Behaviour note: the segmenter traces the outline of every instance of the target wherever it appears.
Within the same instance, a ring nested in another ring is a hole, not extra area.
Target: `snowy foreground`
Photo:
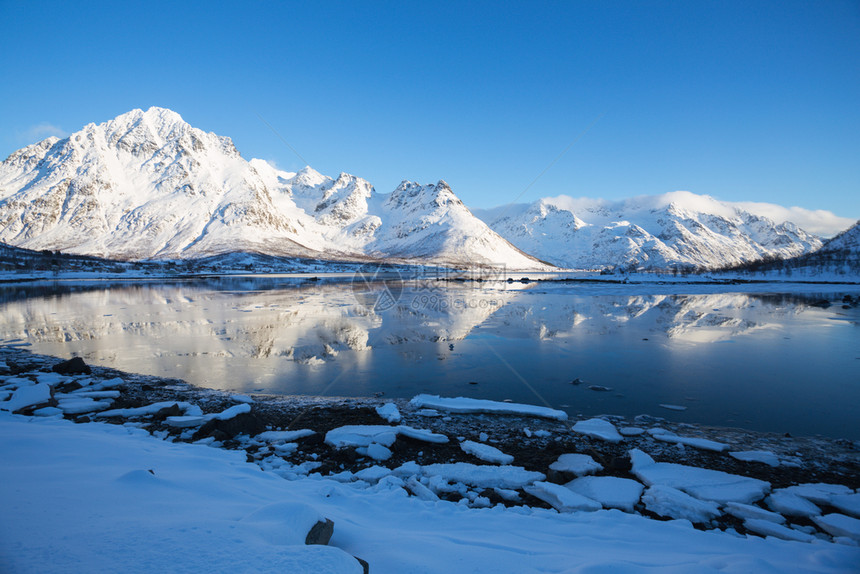
[[[696,530],[686,521],[661,522],[617,510],[565,513],[540,509],[469,508],[449,502],[420,500],[390,482],[367,490],[325,479],[306,478],[289,481],[245,461],[244,454],[200,445],[164,442],[139,429],[99,423],[81,424],[0,414],[3,520],[0,524],[0,563],[4,572],[151,572],[274,571],[283,572],[362,572],[352,554],[366,559],[372,572],[645,572],[655,568],[675,572],[849,572],[860,563],[860,548],[825,542],[805,543]],[[336,530],[329,546],[304,546],[305,533],[319,515],[334,520]]]
[[[407,404],[386,403],[375,408],[375,424],[341,424],[324,430],[259,426],[264,406],[251,397],[236,394],[218,408],[199,400],[142,402],[129,381],[114,377],[33,370],[0,377],[0,572],[356,572],[393,573],[416,572],[855,572],[860,560],[860,492],[836,483],[808,483],[779,488],[760,478],[658,460],[638,446],[655,453],[691,448],[722,461],[782,468],[798,463],[769,451],[731,451],[726,443],[678,435],[664,428],[618,427],[606,418],[567,423],[565,413],[531,406],[420,395]],[[523,429],[526,436],[568,433],[624,449],[630,469],[614,477],[586,452],[568,452],[542,470],[515,465],[521,461],[493,445],[486,424],[472,441],[445,430],[446,412],[523,415],[556,431]],[[324,476],[321,452],[362,462]],[[457,460],[456,453],[475,461],[419,463],[418,455],[435,449],[445,453],[444,460]],[[418,445],[415,459],[392,459],[400,444]],[[431,431],[413,423],[438,421]],[[326,535],[326,520],[334,522],[333,536]]]

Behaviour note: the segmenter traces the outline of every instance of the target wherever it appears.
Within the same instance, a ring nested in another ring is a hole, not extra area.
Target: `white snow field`
[[[140,572],[233,572],[346,573],[363,571],[353,555],[368,561],[373,574],[603,572],[741,573],[853,572],[860,563],[860,547],[818,540],[800,542],[694,529],[687,520],[659,521],[617,510],[559,513],[553,510],[518,507],[471,508],[454,503],[409,496],[393,476],[372,486],[345,484],[311,475],[291,481],[246,462],[244,452],[160,440],[137,428],[99,423],[76,424],[56,418],[28,417],[0,412],[0,542],[0,571],[13,573]],[[309,526],[323,517],[334,520],[334,534],[328,546],[305,546],[302,541]],[[855,523],[819,517],[850,543]],[[761,530],[775,530],[772,525],[755,524]]]

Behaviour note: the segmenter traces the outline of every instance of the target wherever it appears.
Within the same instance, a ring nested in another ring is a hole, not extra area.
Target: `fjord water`
[[[860,295],[858,286],[724,285],[628,285],[556,283],[346,282],[279,277],[231,278],[171,282],[50,282],[0,287],[0,343],[29,343],[31,351],[65,357],[82,356],[89,362],[133,372],[180,378],[203,387],[243,392],[354,397],[374,396],[407,398],[419,393],[485,398],[546,405],[576,414],[649,414],[673,420],[801,435],[860,439],[860,308],[841,305],[844,294]],[[687,410],[668,410],[660,404],[678,405]]]

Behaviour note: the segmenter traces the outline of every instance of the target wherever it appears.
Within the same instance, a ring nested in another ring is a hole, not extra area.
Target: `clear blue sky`
[[[860,5],[859,1],[625,2],[301,2],[55,2],[0,0],[0,157],[55,132],[68,133],[135,108],[169,107],[197,127],[232,137],[244,157],[270,159],[283,169],[296,170],[303,164],[259,118],[258,113],[317,170],[333,176],[343,170],[369,179],[380,192],[389,192],[403,179],[431,182],[445,178],[470,207],[484,207],[560,194],[614,199],[683,189],[731,201],[758,201],[830,210],[841,216],[860,218]],[[568,150],[523,195],[525,189],[569,146]]]

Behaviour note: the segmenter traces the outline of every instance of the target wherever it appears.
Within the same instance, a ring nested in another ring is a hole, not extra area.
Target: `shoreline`
[[[301,440],[295,450],[279,453],[271,446],[252,444],[242,438],[243,428],[221,431],[205,437],[165,423],[167,416],[183,414],[176,409],[147,416],[110,418],[98,416],[98,412],[66,413],[63,417],[80,423],[99,421],[137,426],[160,438],[182,442],[208,441],[214,446],[246,452],[248,461],[259,464],[275,454],[289,468],[298,468],[312,460],[313,472],[328,476],[381,465],[393,469],[408,462],[427,464],[480,461],[457,447],[464,440],[483,441],[514,457],[514,464],[532,470],[547,473],[548,480],[562,480],[566,477],[546,470],[562,453],[587,453],[603,466],[607,475],[630,478],[629,450],[640,449],[657,460],[722,471],[767,481],[776,489],[803,483],[817,482],[841,484],[852,489],[860,488],[860,441],[820,437],[797,437],[735,428],[698,425],[642,415],[629,419],[611,414],[600,417],[620,428],[631,427],[649,431],[614,442],[574,432],[570,429],[582,417],[561,421],[514,414],[457,414],[439,411],[436,416],[425,416],[406,399],[317,397],[252,394],[249,398],[229,392],[196,387],[180,379],[129,373],[106,367],[90,366],[92,375],[70,375],[72,379],[123,380],[118,396],[112,402],[110,409],[134,408],[161,402],[194,403],[205,413],[216,413],[246,401],[259,431],[310,429],[316,434]],[[399,440],[392,448],[392,457],[382,462],[356,453],[353,449],[334,449],[322,440],[329,430],[346,425],[388,425],[375,409],[387,403],[394,403],[402,415],[402,424],[448,436],[448,444],[434,444],[412,439]],[[65,359],[30,352],[17,346],[0,346],[0,368],[4,361],[8,367],[0,375],[25,377],[50,372],[52,367]],[[649,429],[659,428],[682,437],[722,443],[729,446],[722,453],[658,439]],[[775,467],[759,462],[738,460],[727,454],[731,451],[768,451],[779,457],[780,465]],[[493,503],[510,504],[504,500],[490,498]],[[539,502],[527,499],[530,505],[547,506]]]

